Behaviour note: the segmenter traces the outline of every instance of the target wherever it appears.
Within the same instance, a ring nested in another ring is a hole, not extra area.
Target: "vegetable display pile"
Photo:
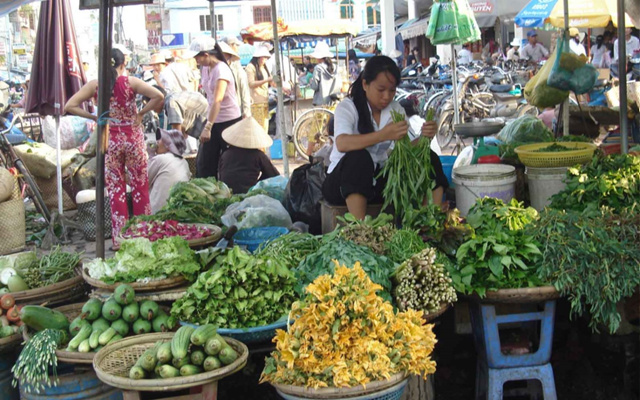
[[[398,264],[402,263],[407,260],[412,256],[422,251],[426,246],[422,239],[415,230],[401,229],[394,233],[390,241],[386,243],[386,254],[392,261]]]
[[[197,324],[207,324],[211,323],[223,328],[248,328],[268,325],[278,320],[286,314],[295,297],[294,286],[296,282],[295,276],[286,266],[282,260],[271,257],[252,256],[236,246],[224,254],[217,257],[212,268],[201,274],[188,290],[184,296],[174,302],[171,311],[171,321],[182,321]]]
[[[39,306],[31,305],[22,307],[20,315],[24,323],[30,328],[39,331],[46,329],[59,329],[69,333],[71,339],[66,347],[66,351],[85,353],[97,351],[103,346],[121,339],[126,336],[156,332],[164,332],[170,330],[168,323],[168,316],[159,306],[156,302],[148,300],[139,303],[135,301],[135,292],[129,285],[123,284],[117,286],[112,297],[103,302],[98,299],[90,299],[83,305],[81,314],[69,323],[67,317],[58,311]]]
[[[336,265],[334,275],[322,275],[307,287],[307,294],[304,299],[293,304],[290,317],[295,321],[287,332],[278,329],[274,339],[276,349],[267,360],[260,381],[316,388],[329,387],[350,387],[390,378],[393,374],[400,373],[426,375],[435,372],[435,363],[430,357],[436,342],[431,325],[425,324],[420,311],[410,310],[395,314],[392,305],[375,294],[381,287],[370,280],[358,262],[353,268]]]
[[[65,252],[61,250],[60,246],[54,246],[49,254],[44,254],[39,260],[35,252],[26,252],[13,255],[0,257],[0,281],[6,288],[0,289],[0,293],[14,292],[43,287],[73,278],[76,274],[75,270],[79,262],[81,254]]]
[[[439,310],[442,305],[457,301],[457,296],[450,277],[444,266],[436,262],[436,251],[431,247],[413,256],[398,267],[394,274],[394,298],[401,312],[410,309],[423,311],[427,314]]]
[[[406,210],[419,207],[426,198],[431,203],[432,191],[435,184],[432,177],[433,169],[431,164],[430,145],[431,139],[421,136],[417,145],[412,145],[408,135],[395,142],[394,148],[380,173],[387,181],[383,193],[384,200],[383,209],[389,205],[393,206],[397,214],[401,214]],[[392,110],[391,113],[393,122],[405,121],[405,114]],[[427,116],[427,121],[433,120],[433,113],[430,109]]]
[[[343,217],[339,217],[339,222],[346,224],[339,229],[339,236],[360,245],[368,247],[374,252],[378,254],[385,254],[386,250],[386,243],[390,241],[396,231],[392,222],[393,216],[382,213],[375,218],[368,215],[363,220],[359,220],[349,212]]]
[[[192,240],[210,236],[212,233],[210,229],[206,227],[201,227],[191,224],[180,223],[174,220],[166,221],[145,221],[137,223],[136,225],[130,226],[123,232],[121,236],[126,239],[141,237],[147,238],[151,241],[155,241],[167,237],[178,236],[186,240]]]
[[[553,283],[558,290],[570,300],[572,315],[590,314],[590,327],[596,331],[601,323],[613,334],[618,328],[622,318],[616,309],[617,302],[631,295],[640,282],[640,218],[637,207],[616,213],[611,209],[590,207],[583,212],[569,210],[563,211],[548,209],[542,213],[532,232],[535,238],[542,243],[543,257],[540,263],[540,273],[543,278]]]
[[[20,383],[21,389],[28,393],[34,392],[39,393],[47,387],[54,385],[57,380],[57,358],[55,354],[56,349],[62,344],[68,340],[68,336],[64,331],[57,329],[47,329],[38,332],[26,343],[15,364],[11,370],[14,376],[12,384],[15,388]],[[49,368],[53,370],[54,381],[51,380],[49,374]]]
[[[20,306],[15,305],[15,300],[12,295],[7,293],[0,297],[0,339],[6,338],[12,336],[19,331],[19,328],[23,323],[20,318]]]
[[[417,209],[413,209],[406,211],[403,220],[403,228],[408,229],[417,230],[423,241],[433,247],[437,248],[446,254],[454,257],[460,245],[468,240],[473,232],[470,226],[463,222],[457,209],[445,211],[438,205],[431,204]]]
[[[110,284],[118,282],[126,283],[167,278],[181,275],[190,281],[194,281],[201,268],[195,256],[194,251],[190,249],[186,241],[180,237],[174,236],[152,242],[145,238],[137,238],[124,240],[113,258],[103,260],[98,258],[84,264],[90,277]]]
[[[260,248],[258,255],[282,260],[289,268],[294,268],[308,255],[317,251],[321,244],[320,240],[311,234],[305,233],[290,232],[268,242],[264,247]]]
[[[238,353],[217,333],[214,325],[204,325],[196,328],[189,326],[183,326],[175,333],[171,341],[159,341],[154,346],[143,353],[129,372],[129,378],[134,379],[167,379],[182,376],[190,376],[215,370],[232,363],[238,358]]]
[[[501,158],[518,161],[518,157],[514,150],[520,145],[553,141],[553,134],[539,118],[528,115],[524,115],[509,123],[500,131],[497,137],[502,143],[500,147]]]
[[[514,199],[508,204],[499,199],[485,197],[477,200],[467,216],[467,221],[475,231],[472,237],[460,247],[456,255],[457,263],[450,272],[455,289],[468,295],[474,292],[483,297],[487,291],[505,288],[541,287],[542,283],[537,274],[537,268],[542,253],[537,242],[525,228],[538,217],[537,211],[531,207],[523,208],[523,204]]]
[[[569,168],[566,181],[566,189],[551,197],[550,208],[581,211],[589,205],[610,207],[617,211],[632,206],[640,197],[640,158],[629,155],[612,155],[604,157],[595,157],[590,163],[583,166]]]
[[[575,149],[564,146],[557,143],[554,143],[550,145],[534,151],[537,152],[560,152],[571,151],[575,150]]]
[[[385,300],[391,300],[391,294],[392,285],[390,277],[394,269],[394,264],[388,257],[376,254],[367,247],[358,245],[352,242],[341,239],[335,240],[331,240],[322,245],[316,252],[306,257],[294,270],[297,276],[296,291],[300,295],[304,294],[305,287],[321,275],[330,274],[334,273],[334,264],[331,260],[336,260],[342,265],[353,265],[357,262],[361,263],[362,267],[372,281],[382,287],[380,294]]]

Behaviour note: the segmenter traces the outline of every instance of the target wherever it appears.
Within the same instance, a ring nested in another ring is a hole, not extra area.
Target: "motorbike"
[[[638,56],[633,58],[629,58],[627,63],[626,70],[628,79],[637,81],[640,80],[640,56]],[[613,62],[610,66],[610,70],[611,76],[615,78],[619,78],[619,66],[618,62]]]

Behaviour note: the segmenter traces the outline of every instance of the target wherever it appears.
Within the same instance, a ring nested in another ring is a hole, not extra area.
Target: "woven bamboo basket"
[[[11,336],[0,339],[0,355],[11,351],[20,346],[22,342],[22,335],[18,332]]]
[[[278,392],[298,398],[307,399],[345,399],[362,396],[371,395],[371,398],[376,398],[375,393],[384,391],[393,387],[407,380],[407,375],[404,373],[397,373],[387,380],[371,382],[365,385],[361,385],[345,388],[323,388],[315,389],[307,387],[270,383],[276,388]]]
[[[190,156],[185,156],[184,158],[187,162],[189,167],[189,171],[190,171],[192,177],[195,177],[197,169],[196,165],[197,155],[188,155]]]
[[[58,361],[75,364],[92,364],[96,353],[95,351],[85,353],[74,351],[67,351],[63,349],[56,350],[56,354]],[[55,308],[56,311],[60,312],[66,316],[69,322],[71,322],[81,314],[84,303],[76,303]],[[28,330],[24,330],[24,341],[30,340],[31,334]],[[165,312],[169,313],[170,309],[164,306],[160,306]]]
[[[427,322],[430,322],[434,320],[444,314],[452,305],[451,303],[443,303],[439,309],[433,312],[426,314],[423,315],[423,319]]]
[[[176,276],[176,277],[154,280],[147,282],[132,282],[127,284],[133,288],[136,293],[139,292],[158,291],[166,289],[173,288],[185,285],[188,281],[182,276]],[[87,283],[93,287],[107,290],[111,292],[115,291],[116,287],[122,283],[120,282],[112,284],[108,284],[100,280],[96,279],[90,277],[83,267],[82,274],[82,278]]]
[[[45,303],[49,306],[54,306],[59,304],[66,303],[79,299],[85,296],[86,292],[86,283],[80,275],[74,277],[58,283],[35,289],[11,293],[17,304],[21,305],[32,304],[38,305]]]
[[[156,291],[142,292],[136,290],[135,300],[139,302],[147,300],[162,302],[174,301],[182,297],[183,297],[190,285],[188,282],[184,285],[179,287]],[[106,300],[108,298],[113,295],[113,290],[103,289],[96,289],[91,293],[90,297]]]
[[[230,338],[223,338],[238,354],[238,358],[231,364],[215,370],[194,375],[165,379],[152,379],[134,380],[129,378],[129,370],[146,350],[152,347],[159,341],[170,341],[174,333],[155,333],[126,338],[106,346],[97,353],[94,359],[93,365],[99,379],[107,384],[121,389],[135,391],[174,391],[202,385],[216,381],[241,370],[246,365],[249,352],[247,347],[242,343]]]
[[[505,303],[520,304],[533,303],[556,299],[560,297],[560,293],[552,286],[544,286],[540,287],[511,289],[502,289],[494,291],[487,291],[485,297],[481,298],[475,293],[469,297],[471,300],[483,303]]]
[[[25,207],[21,196],[17,180],[15,180],[14,190],[10,199],[0,203],[0,255],[8,254],[21,251],[25,248],[26,237]]]
[[[40,178],[35,176],[34,177],[35,182],[41,193],[46,206],[50,209],[57,209],[58,205],[57,188],[57,175],[55,174],[49,179]],[[76,203],[63,188],[63,211],[76,209]]]

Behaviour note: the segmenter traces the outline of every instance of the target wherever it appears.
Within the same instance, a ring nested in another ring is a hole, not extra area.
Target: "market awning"
[[[324,20],[317,20],[297,21],[289,23],[285,23],[280,19],[278,19],[278,34],[280,38],[307,36],[312,37],[323,37],[330,38],[334,37],[355,36],[358,31],[357,26],[349,21],[344,21],[328,22]],[[273,40],[273,28],[271,22],[253,25],[241,30],[242,39],[250,43],[254,41],[269,41]]]
[[[398,28],[397,33],[400,33],[403,39],[406,40],[423,35],[425,34],[428,26],[429,19],[427,16],[423,18],[415,18],[408,21]]]
[[[368,47],[375,46],[376,43],[381,34],[381,31],[379,27],[373,28],[362,32],[352,39],[353,44],[359,47]]]
[[[616,27],[618,22],[617,8],[617,4],[615,0],[569,0],[569,26],[581,28],[606,27],[611,21]],[[515,18],[516,24],[522,27],[541,27],[547,22],[557,27],[564,27],[564,6],[563,1],[555,0],[531,0]],[[625,26],[630,27],[635,23],[625,12]]]
[[[469,4],[475,15],[479,28],[488,28],[494,26],[497,18],[505,19],[508,18],[512,18],[525,7],[529,0],[469,0]]]
[[[6,0],[4,1],[0,1],[0,16],[5,15],[15,10],[24,5],[39,0]],[[45,0],[40,0],[43,1]]]

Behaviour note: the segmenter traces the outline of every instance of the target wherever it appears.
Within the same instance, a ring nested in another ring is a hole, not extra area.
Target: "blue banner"
[[[528,28],[544,26],[546,20],[550,15],[558,0],[532,0],[515,16],[515,23],[519,26]]]

